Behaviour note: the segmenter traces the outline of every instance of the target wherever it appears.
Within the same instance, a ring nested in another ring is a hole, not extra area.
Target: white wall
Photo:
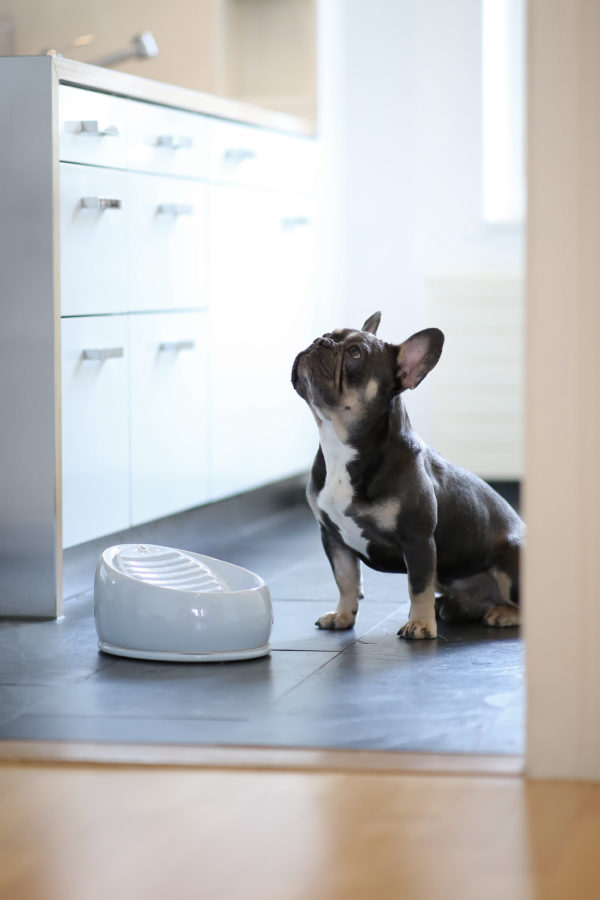
[[[512,271],[523,269],[523,230],[486,227],[482,220],[483,191],[482,130],[481,0],[423,0],[418,2],[415,41],[417,49],[416,101],[417,111],[416,159],[418,184],[417,222],[419,271],[425,274],[463,274],[467,272]]]
[[[489,229],[482,224],[481,95],[481,13],[479,0],[350,0],[327,3],[330,18],[322,24],[322,59],[330,51],[337,64],[337,108],[342,110],[335,141],[342,150],[342,173],[330,169],[329,178],[341,180],[339,203],[344,212],[338,266],[344,270],[344,300],[347,324],[358,325],[377,307],[384,311],[380,335],[394,342],[431,323],[426,282],[427,276],[489,272],[520,272],[523,268],[523,236],[521,230]],[[421,389],[407,399],[415,426],[428,438],[427,391],[435,389],[435,379],[443,377],[443,360]],[[321,69],[321,89],[331,92],[331,74]]]
[[[271,0],[220,0],[222,33],[222,76],[217,85],[218,92],[259,105],[264,105],[314,120],[316,113],[316,0],[287,0],[275,3]]]
[[[412,0],[373,0],[368,4],[355,0],[348,0],[343,7],[340,32],[343,43],[343,75],[339,105],[344,108],[343,134],[345,210],[344,241],[349,325],[358,325],[378,307],[383,311],[382,334],[393,340],[399,340],[422,323],[422,294],[417,263],[417,243],[416,212],[418,205],[417,159],[418,151],[416,80],[417,70],[417,3]]]
[[[218,47],[216,42],[218,7],[215,0],[172,0],[168,3],[158,0],[104,0],[63,0],[45,3],[38,0],[0,0],[0,15],[13,26],[12,45],[0,49],[2,53],[12,52],[19,55],[36,55],[48,48],[58,49],[70,58],[91,62],[107,54],[127,48],[133,36],[145,30],[152,30],[159,46],[159,55],[151,59],[134,59],[119,65],[119,70],[204,91],[214,91]],[[93,34],[96,40],[87,46],[73,47],[73,40],[85,34]]]
[[[128,47],[133,36],[145,30],[152,31],[159,47],[159,55],[151,60],[134,58],[118,64],[121,71],[206,92],[229,96],[314,119],[316,102],[315,67],[315,0],[287,0],[275,3],[270,0],[171,0],[69,0],[0,0],[0,55],[36,55],[51,47],[72,59],[91,62]],[[79,46],[74,42],[83,35],[94,35],[93,43]]]

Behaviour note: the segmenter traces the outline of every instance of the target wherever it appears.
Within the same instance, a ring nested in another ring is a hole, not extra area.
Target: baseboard
[[[521,482],[513,480],[495,480],[487,482],[492,487],[518,511],[521,504]]]
[[[298,748],[168,745],[27,741],[1,741],[0,746],[0,764],[105,765],[156,767],[178,767],[229,770],[311,771],[333,771],[383,773],[406,773],[436,775],[507,776],[512,777],[524,775],[524,757],[515,755],[482,755]]]

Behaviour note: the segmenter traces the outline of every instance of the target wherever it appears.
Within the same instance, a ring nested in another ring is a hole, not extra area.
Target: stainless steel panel
[[[56,231],[55,177],[56,161],[54,128],[55,90],[50,57],[0,59],[0,119],[5,125],[0,146],[0,195],[3,201],[0,222],[0,270],[2,274],[0,346],[0,420],[2,431],[0,452],[0,616],[55,617],[60,607],[59,568],[57,553],[57,421],[55,367],[58,338],[55,331],[57,309],[55,305],[57,250],[54,244]],[[35,134],[31,129],[31,121],[36,123]]]

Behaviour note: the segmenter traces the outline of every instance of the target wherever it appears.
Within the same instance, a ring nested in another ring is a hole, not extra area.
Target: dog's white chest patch
[[[346,511],[352,502],[353,496],[352,487],[347,466],[356,456],[356,451],[342,442],[339,438],[330,422],[323,420],[320,429],[320,442],[326,466],[326,481],[316,500],[317,508],[328,516],[331,521],[338,527],[342,539],[347,546],[366,556],[368,542],[364,537],[361,529],[350,516],[346,515]]]

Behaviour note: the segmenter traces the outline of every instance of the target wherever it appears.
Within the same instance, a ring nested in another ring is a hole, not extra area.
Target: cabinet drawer
[[[314,422],[292,390],[289,378],[296,353],[313,339],[318,330],[313,318],[315,309],[312,258],[314,236],[311,198],[239,189],[232,186],[212,186],[211,191],[211,434],[212,486],[215,499],[309,469],[316,447]]]
[[[113,312],[122,312],[127,309],[128,300],[127,249],[127,177],[125,173],[99,168],[62,163],[60,167],[61,284],[61,315],[76,315]]]
[[[172,313],[168,314],[144,314],[131,317],[131,468],[132,524],[137,524],[198,505],[208,499],[206,345],[205,313]]]
[[[210,125],[210,176],[212,180],[233,184],[296,191],[312,191],[315,185],[316,173],[316,149],[313,141],[235,123],[211,120]]]
[[[65,161],[124,168],[126,164],[126,142],[128,101],[122,98],[94,91],[63,85],[59,85],[59,156],[61,161]]]
[[[129,527],[129,440],[128,365],[128,319],[124,316],[66,319],[62,321],[62,464],[63,490],[63,545],[69,546]]]
[[[206,224],[206,189],[204,185],[179,179],[140,174],[129,174],[129,255],[131,292],[126,309],[146,310],[202,307],[206,302],[206,250],[205,246]]]
[[[208,174],[208,124],[205,116],[145,103],[130,101],[128,115],[128,140],[127,159],[128,169],[197,178],[206,178]]]

